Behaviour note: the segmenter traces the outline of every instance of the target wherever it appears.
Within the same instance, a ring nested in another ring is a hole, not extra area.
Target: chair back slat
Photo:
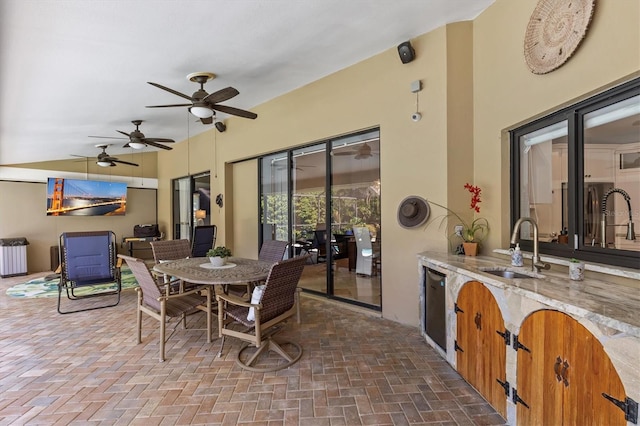
[[[144,261],[140,259],[124,255],[117,255],[121,258],[125,260],[139,285],[143,295],[143,303],[159,311],[161,307],[158,298],[162,295],[160,289],[157,284]]]
[[[261,300],[263,307],[260,312],[260,318],[261,322],[265,322],[285,312],[294,306],[296,289],[308,256],[299,256],[273,264],[269,273]]]
[[[278,262],[283,260],[288,243],[287,241],[273,240],[267,240],[263,242],[263,243],[259,253],[259,260],[269,262]]]

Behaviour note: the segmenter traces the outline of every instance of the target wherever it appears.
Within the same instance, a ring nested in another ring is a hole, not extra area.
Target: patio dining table
[[[264,281],[268,276],[270,270],[273,263],[258,260],[235,257],[227,258],[226,264],[220,267],[216,267],[212,265],[207,257],[181,259],[157,264],[153,267],[154,271],[174,277],[190,283],[208,285],[214,285],[217,292],[218,286],[222,286],[221,291],[228,285],[235,284],[245,284],[251,282]]]

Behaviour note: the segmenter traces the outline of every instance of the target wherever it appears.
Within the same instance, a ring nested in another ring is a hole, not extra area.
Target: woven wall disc
[[[595,8],[595,0],[540,0],[531,16],[526,30],[524,42],[524,54],[526,62],[531,71],[536,74],[543,74],[551,72],[564,64],[575,51],[586,34],[590,22]]]

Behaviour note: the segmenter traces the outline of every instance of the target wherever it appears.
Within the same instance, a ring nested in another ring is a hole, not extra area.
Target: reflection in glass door
[[[279,154],[268,156],[261,159],[260,166],[260,182],[261,186],[260,197],[260,214],[261,222],[260,243],[267,240],[276,240],[289,241],[289,222],[288,218],[289,204],[288,192],[289,194],[288,158],[286,153],[279,153]]]
[[[381,212],[380,149],[379,130],[342,138],[332,141],[331,162],[331,228],[335,266],[332,270],[333,294],[338,297],[350,299],[364,304],[381,307],[381,267],[382,263],[381,242]]]
[[[331,294],[330,283],[327,279],[328,267],[331,263],[331,253],[327,246],[330,242],[328,238],[327,215],[326,205],[327,201],[327,179],[326,166],[327,158],[326,143],[294,150],[292,154],[292,232],[296,246],[300,248],[299,252],[311,254],[311,259],[304,272],[300,287],[320,293]]]
[[[211,224],[210,174],[207,172],[202,174],[175,179],[173,182],[173,239],[191,239],[192,231],[194,226],[205,225]]]
[[[379,130],[366,132],[264,157],[260,160],[261,192],[261,213],[262,241],[269,239],[288,240],[292,248],[290,255],[310,254],[299,286],[307,291],[347,301],[381,310],[381,263],[380,177]]]

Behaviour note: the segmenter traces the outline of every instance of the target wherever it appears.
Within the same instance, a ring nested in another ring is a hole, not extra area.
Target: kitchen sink
[[[536,276],[502,268],[480,268],[481,271],[489,274],[505,278],[513,279],[532,278],[536,278]]]

